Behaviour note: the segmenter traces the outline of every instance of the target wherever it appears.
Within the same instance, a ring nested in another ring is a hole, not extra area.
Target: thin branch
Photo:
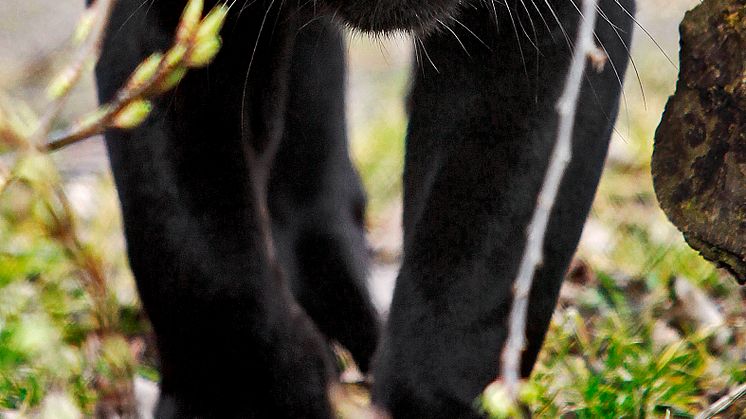
[[[33,144],[42,144],[53,123],[64,107],[66,101],[73,86],[77,85],[85,70],[87,64],[91,58],[98,57],[101,49],[111,13],[116,2],[115,0],[96,0],[91,7],[95,9],[96,15],[93,21],[93,26],[85,44],[77,50],[72,62],[68,67],[63,74],[67,77],[64,89],[49,106],[39,122],[38,126],[31,138]],[[89,8],[87,13],[94,9]]]
[[[143,98],[149,98],[156,93],[156,87],[160,85],[169,75],[174,70],[173,66],[167,64],[165,58],[160,64],[154,76],[145,83],[134,88],[125,88],[119,91],[113,101],[105,105],[103,113],[97,117],[93,123],[79,125],[77,124],[64,131],[50,135],[50,141],[44,146],[44,150],[48,152],[52,152],[102,133],[108,128],[116,117],[123,109],[136,100]]]
[[[118,91],[114,99],[101,107],[90,116],[60,132],[49,134],[49,142],[41,147],[43,151],[51,152],[102,133],[113,125],[116,119],[125,108],[139,100],[151,100],[173,87],[173,78],[177,77],[177,83],[184,76],[183,72],[190,68],[195,68],[205,65],[213,59],[219,48],[219,40],[218,33],[223,23],[224,14],[227,13],[227,6],[218,5],[203,19],[195,22],[183,15],[178,27],[175,41],[169,50],[160,55],[154,54],[150,58],[161,57],[151,77],[140,82],[133,79],[137,72],[137,68],[125,87]],[[218,47],[195,62],[193,54],[199,46],[199,42],[207,42],[215,40]],[[213,17],[201,39],[197,31]],[[201,6],[199,6],[199,16],[201,16]],[[101,1],[115,1],[113,0],[97,0]],[[190,9],[189,5],[186,10]]]
[[[722,412],[731,406],[737,401],[746,396],[746,383],[735,388],[727,395],[723,397],[695,417],[695,419],[709,419]]]
[[[550,214],[556,200],[562,179],[572,156],[572,139],[578,100],[586,67],[587,57],[595,48],[593,37],[597,16],[596,11],[598,0],[584,0],[583,11],[577,37],[576,46],[568,73],[563,93],[556,106],[559,117],[557,138],[532,219],[527,229],[527,240],[523,256],[514,285],[514,301],[510,315],[509,334],[502,356],[502,367],[501,376],[508,392],[513,399],[517,399],[518,392],[520,363],[525,344],[525,330],[529,296],[537,267],[542,263],[542,251]]]

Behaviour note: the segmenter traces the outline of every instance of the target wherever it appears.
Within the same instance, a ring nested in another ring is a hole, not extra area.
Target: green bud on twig
[[[95,19],[97,15],[95,8],[88,8],[82,15],[78,22],[73,35],[73,42],[76,44],[81,44],[89,36],[94,25]]]
[[[113,121],[112,126],[124,129],[130,129],[138,126],[146,119],[152,110],[152,105],[150,101],[140,99],[142,100],[136,100],[130,103],[117,113]]]
[[[191,51],[187,60],[187,66],[195,68],[204,67],[210,63],[219,51],[222,44],[220,37],[215,36],[215,37],[203,39],[195,43],[194,47]]]
[[[198,43],[203,39],[209,38],[213,38],[218,36],[223,26],[228,13],[228,8],[222,4],[212,9],[202,21],[197,32],[196,39]]]
[[[183,67],[179,67],[174,69],[168,74],[160,85],[158,89],[161,92],[165,92],[170,90],[180,83],[184,76],[186,75],[187,69]]]
[[[202,67],[210,63],[218,52],[222,44],[219,34],[227,16],[228,8],[223,4],[212,9],[200,24],[187,60],[187,64],[191,67]]]
[[[186,46],[179,44],[175,44],[166,54],[166,66],[173,68],[179,65],[183,60],[188,50]]]
[[[77,74],[76,69],[72,68],[68,68],[54,77],[47,89],[47,96],[51,99],[56,99],[64,96],[72,87]]]
[[[162,93],[172,89],[182,80],[185,75],[187,70],[182,63],[184,61],[186,54],[189,50],[187,46],[179,44],[175,44],[166,54],[165,59],[165,67],[168,72],[157,87],[158,92]]]
[[[204,5],[202,0],[189,0],[189,1],[183,12],[177,31],[176,40],[177,43],[185,43],[190,40],[197,29],[201,18]]]
[[[160,53],[154,53],[139,65],[130,78],[126,87],[128,89],[135,89],[140,87],[152,79],[156,74],[164,56]]]

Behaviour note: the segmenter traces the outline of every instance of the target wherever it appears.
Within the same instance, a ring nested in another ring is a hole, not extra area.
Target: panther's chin
[[[372,33],[386,33],[400,31],[422,34],[428,33],[439,25],[444,25],[456,12],[462,0],[325,0],[324,2],[346,23],[352,27],[359,30]]]

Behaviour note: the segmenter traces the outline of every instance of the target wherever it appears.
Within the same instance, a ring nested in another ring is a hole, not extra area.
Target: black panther
[[[129,259],[145,309],[155,329],[160,357],[162,393],[157,418],[334,417],[326,393],[336,371],[328,343],[335,340],[348,348],[363,370],[373,374],[373,401],[396,418],[478,418],[473,399],[496,376],[512,297],[511,285],[521,257],[527,228],[556,135],[556,106],[571,58],[571,45],[581,18],[577,0],[239,0],[233,5],[222,34],[225,44],[210,67],[190,72],[174,91],[158,99],[146,123],[132,131],[109,130],[106,140],[123,213]],[[347,153],[343,26],[379,34],[397,30],[410,32],[416,41],[418,61],[412,73],[404,180],[404,256],[388,320],[382,327],[365,288],[367,257],[363,222],[366,197]],[[599,179],[617,112],[632,26],[633,0],[601,0],[595,40],[609,57],[603,69],[587,70],[575,125],[573,158],[562,184],[544,245],[545,258],[532,291],[522,374],[529,375],[545,335],[563,277],[578,242]],[[118,0],[96,70],[100,100],[109,101],[137,65],[152,53],[169,48],[185,0]],[[258,151],[276,139],[280,144],[269,173],[267,201],[281,274],[274,270],[263,247],[256,195],[249,194],[253,166],[242,151],[247,144]]]

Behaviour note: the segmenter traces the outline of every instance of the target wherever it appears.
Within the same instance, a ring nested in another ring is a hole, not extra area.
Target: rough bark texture
[[[687,14],[681,25],[681,66],[676,94],[670,98],[656,134],[652,165],[655,188],[661,205],[670,219],[683,233],[688,243],[705,257],[731,272],[742,283],[746,282],[746,0],[707,0]]]

